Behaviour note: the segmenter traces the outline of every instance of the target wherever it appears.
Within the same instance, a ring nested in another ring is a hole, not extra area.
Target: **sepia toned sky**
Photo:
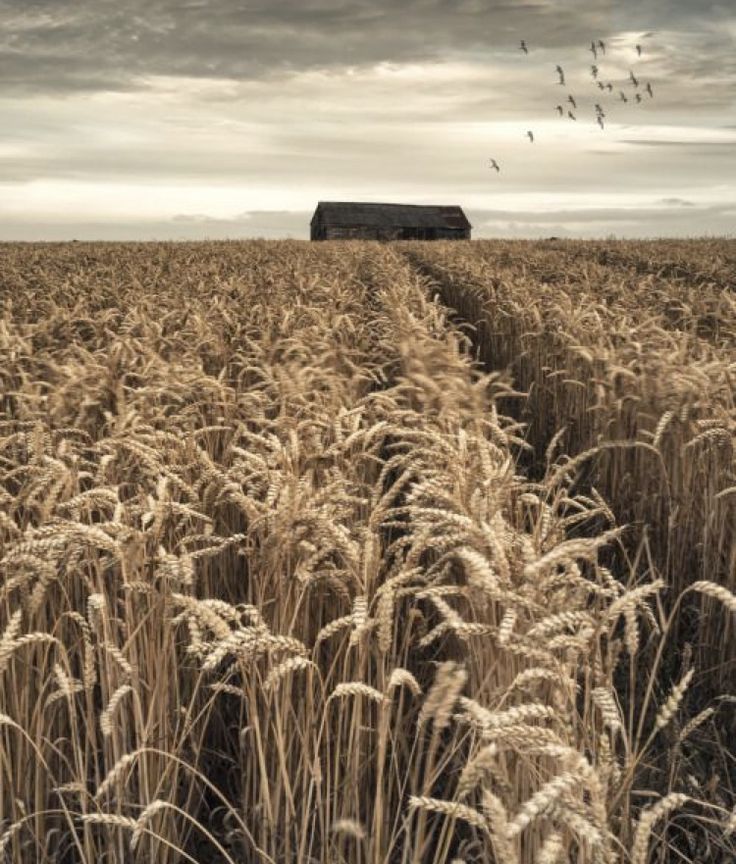
[[[0,239],[190,239],[230,237],[308,237],[308,221],[318,199],[461,204],[473,224],[473,236],[678,236],[736,234],[736,3],[726,0],[347,0],[0,0]],[[600,80],[614,84],[613,93],[598,90],[591,74],[591,39],[607,43],[596,62]],[[576,121],[557,116],[569,93],[577,100]],[[604,130],[595,123],[595,102],[605,111]],[[557,63],[565,70],[566,86],[557,85]],[[501,172],[489,169],[489,158],[497,159]],[[640,81],[638,92],[629,78],[630,70]]]

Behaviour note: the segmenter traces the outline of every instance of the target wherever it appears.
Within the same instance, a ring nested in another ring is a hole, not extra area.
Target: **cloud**
[[[148,76],[210,77],[237,80],[274,79],[305,70],[350,68],[381,63],[424,63],[472,53],[478,56],[500,50],[515,58],[520,37],[530,44],[529,64],[545,49],[565,50],[587,46],[592,34],[611,38],[613,45],[624,21],[632,36],[646,40],[646,30],[707,28],[709,49],[719,49],[718,62],[730,64],[726,31],[719,36],[718,24],[734,20],[732,11],[715,0],[700,0],[696,10],[690,0],[618,0],[614,15],[609,0],[570,0],[566,2],[490,3],[483,0],[375,0],[370,5],[361,0],[263,0],[220,0],[216,3],[191,2],[183,4],[175,0],[5,0],[0,15],[0,77],[5,93],[53,93],[138,89]],[[697,61],[690,55],[678,59],[692,74]],[[710,72],[717,61],[707,56]]]
[[[697,222],[693,218],[692,201],[679,206],[666,203],[666,198],[656,203],[666,205],[640,208],[611,207],[571,208],[541,212],[535,209],[487,209],[465,208],[473,227],[473,237],[477,239],[497,237],[522,237],[535,238],[552,236],[586,238],[604,238],[612,235],[645,238],[649,237],[734,236],[733,210],[730,205],[697,207]],[[235,240],[256,237],[271,239],[308,239],[312,210],[296,211],[245,211],[228,219],[197,213],[179,213],[166,220],[46,221],[23,222],[0,217],[0,241],[24,240],[66,241],[74,239],[119,241],[134,240]]]
[[[721,148],[732,155],[736,146],[736,140],[730,141],[702,140],[679,140],[657,139],[619,139],[620,143],[637,146],[650,147],[685,147],[694,150],[698,148]]]
[[[580,210],[563,210],[545,213],[534,211],[467,211],[468,217],[475,228],[473,236],[479,239],[485,237],[521,237],[536,238],[552,236],[575,238],[605,238],[611,236],[635,238],[713,236],[735,236],[732,211],[726,206],[698,207],[696,218],[687,201],[685,206],[676,207],[622,208],[604,208]]]
[[[212,219],[204,214],[176,214],[171,219],[171,223],[193,224],[198,225],[206,223]]]
[[[213,217],[202,214],[176,214],[170,219],[120,219],[87,221],[83,220],[12,220],[0,216],[0,242],[15,241],[69,241],[74,239],[88,241],[177,240],[235,240],[256,237],[271,239],[308,239],[312,211],[253,211],[236,215],[230,219]]]
[[[736,73],[736,10],[714,0],[619,0],[497,2],[483,0],[249,0],[0,0],[0,201],[0,237],[50,233],[59,238],[76,226],[81,236],[162,237],[247,236],[262,229],[274,232],[303,231],[300,220],[319,199],[460,203],[479,212],[493,212],[493,230],[547,230],[546,213],[565,213],[567,231],[585,234],[611,223],[606,210],[618,210],[617,225],[640,230],[633,208],[652,209],[654,224],[680,230],[665,212],[687,208],[663,201],[676,198],[696,203],[692,217],[719,221],[723,216],[703,209],[736,198],[733,135],[722,122],[730,116]],[[562,97],[554,69],[558,61],[565,67],[569,88],[579,101],[578,122],[558,120],[554,106]],[[617,89],[628,89],[629,68],[653,85],[655,96],[639,105],[618,101]],[[605,38],[609,48],[598,64],[615,93],[599,92],[590,74],[590,38]],[[594,101],[604,102],[606,130],[595,126]],[[487,171],[490,156],[500,161],[501,175]],[[531,48],[527,57],[518,48],[521,37]],[[527,128],[535,130],[534,146],[524,138]],[[592,200],[604,213],[589,216]],[[637,41],[645,46],[641,59],[633,49]]]

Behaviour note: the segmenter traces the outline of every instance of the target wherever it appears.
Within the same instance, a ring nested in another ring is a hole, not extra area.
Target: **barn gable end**
[[[347,239],[398,240],[470,239],[471,225],[460,206],[386,204],[354,202],[319,202],[310,223],[310,240]]]

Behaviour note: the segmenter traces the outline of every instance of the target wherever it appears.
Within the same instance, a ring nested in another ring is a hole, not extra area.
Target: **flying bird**
[[[597,47],[595,41],[591,42],[591,45],[589,50],[593,53],[594,58],[598,59],[597,58]]]
[[[490,167],[496,170],[497,173],[500,172],[500,167],[499,167],[497,162],[495,159],[491,159],[489,168]]]
[[[559,113],[560,117],[564,115],[564,110],[562,105],[558,105],[557,104],[556,109]]]
[[[575,100],[573,96],[572,95],[568,95],[567,101],[573,106],[573,108],[577,109],[577,105]]]
[[[620,91],[620,97],[621,101],[626,102],[628,102],[628,99],[623,91]]]
[[[634,75],[633,71],[630,70],[629,77],[630,80],[635,87],[639,87],[639,82],[635,75]]]
[[[526,54],[528,54],[528,49],[525,40],[522,39],[520,43],[520,50],[521,50]]]
[[[604,42],[603,41],[599,39],[597,44],[602,53],[605,55],[606,51],[606,47]]]
[[[649,94],[650,98],[653,97],[653,91],[650,83],[648,82],[647,81],[646,88],[646,92]]]
[[[571,120],[576,120],[576,118],[574,114],[570,111],[569,112],[568,110],[567,115]]]
[[[603,82],[599,81],[598,80],[597,85],[600,90],[604,90],[605,88],[605,86]]]
[[[566,84],[565,83],[565,79],[564,72],[561,66],[559,64],[556,66],[556,70],[559,76],[559,80],[558,83],[562,85]]]
[[[604,126],[603,115],[599,114],[597,118],[597,122],[601,129],[604,129]]]
[[[635,46],[638,56],[641,56],[642,52],[642,48],[640,44],[636,44],[636,46]]]
[[[526,133],[529,138],[530,142],[533,143],[534,141],[534,136],[532,131],[529,131]]]
[[[592,65],[591,66],[591,72],[594,79],[597,79],[598,73],[598,66],[594,64]]]
[[[595,103],[595,109],[597,114],[600,115],[605,116],[604,112],[601,105],[599,103]]]
[[[636,98],[637,103],[641,103],[642,99],[641,94],[637,92],[635,95],[635,100]]]
[[[613,86],[611,82],[607,82],[606,86],[609,92],[612,92],[613,88]]]

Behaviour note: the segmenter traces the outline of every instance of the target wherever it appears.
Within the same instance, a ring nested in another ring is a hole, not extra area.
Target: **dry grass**
[[[690,704],[705,657],[726,685],[728,649],[701,639],[671,675],[684,610],[701,596],[731,620],[736,604],[725,569],[734,556],[731,511],[732,406],[726,398],[731,312],[718,282],[730,267],[704,250],[700,271],[714,284],[702,298],[661,274],[652,297],[699,304],[692,333],[670,308],[650,325],[612,327],[627,301],[587,263],[587,293],[534,300],[541,263],[557,274],[570,263],[528,248],[520,265],[476,243],[420,247],[255,241],[243,244],[2,246],[0,346],[0,848],[13,862],[339,862],[415,864],[446,861],[647,864],[674,848],[690,857],[728,860],[734,854],[728,747],[721,745],[722,766],[698,765],[698,742],[718,737],[729,701]],[[421,254],[441,278],[448,303],[489,323],[476,344],[500,371],[481,372],[472,360],[473,344],[452,322],[413,263]],[[600,463],[579,454],[613,438],[648,446],[611,449]],[[505,286],[488,306],[482,281],[493,266]],[[695,534],[697,568],[686,574],[679,556]],[[601,320],[596,330],[582,311],[598,289]],[[637,519],[651,528],[634,547],[623,524]],[[593,463],[595,491],[581,485],[578,469]],[[502,268],[527,266],[523,289]],[[577,430],[552,442],[564,414]],[[600,247],[627,262],[636,249]],[[668,375],[666,389],[655,389],[655,373]]]

